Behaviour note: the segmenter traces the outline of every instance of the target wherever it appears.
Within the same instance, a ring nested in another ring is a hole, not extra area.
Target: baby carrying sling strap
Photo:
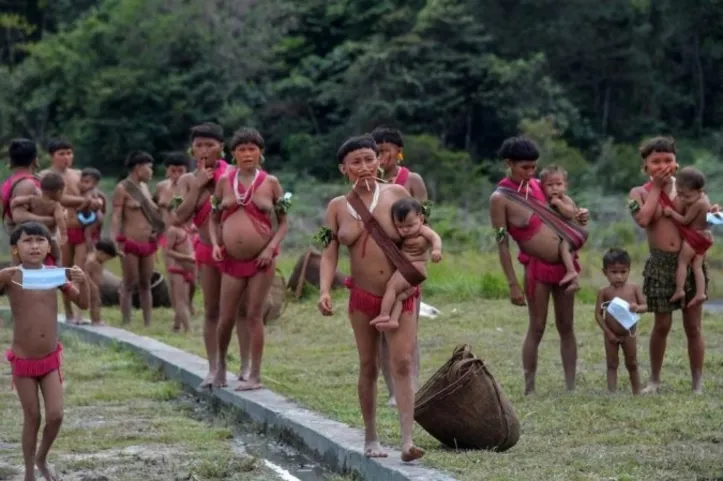
[[[568,242],[573,250],[578,250],[583,246],[587,239],[588,233],[583,227],[575,224],[563,217],[548,205],[533,197],[525,196],[521,193],[507,187],[502,186],[498,186],[496,190],[512,201],[531,210],[534,214],[538,216],[542,222],[555,232],[562,238]]]
[[[353,209],[358,213],[362,220],[366,231],[372,237],[395,267],[412,287],[417,286],[426,280],[426,276],[417,270],[387,234],[378,222],[372,215],[359,196],[354,190],[347,196],[347,200]]]
[[[150,201],[137,184],[129,179],[123,180],[123,187],[134,200],[139,203],[141,211],[151,226],[153,233],[161,233],[165,231],[165,224],[159,211],[152,205]]]

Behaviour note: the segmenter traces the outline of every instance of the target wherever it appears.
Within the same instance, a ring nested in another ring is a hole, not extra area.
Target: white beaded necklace
[[[257,168],[256,170],[253,179],[248,189],[242,194],[239,193],[239,182],[240,170],[237,170],[234,177],[233,184],[234,194],[236,198],[237,203],[242,206],[245,206],[249,204],[253,196],[255,190],[256,182],[260,172]]]
[[[375,188],[373,195],[372,201],[368,209],[372,214],[378,203],[380,195],[380,191],[379,184],[374,180]],[[349,204],[347,199],[346,205],[348,213],[356,220],[361,220],[361,218],[354,208]]]

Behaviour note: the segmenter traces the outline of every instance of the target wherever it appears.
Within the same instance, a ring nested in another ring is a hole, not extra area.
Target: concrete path
[[[205,359],[147,337],[137,335],[122,329],[108,326],[91,327],[65,324],[63,315],[58,317],[61,333],[72,333],[87,342],[99,345],[117,345],[142,357],[149,366],[162,368],[167,378],[179,381],[185,388],[202,396],[215,398],[225,406],[241,410],[256,424],[264,428],[268,435],[278,437],[316,459],[329,469],[342,474],[356,472],[360,478],[367,481],[457,481],[452,477],[439,471],[416,464],[402,464],[400,450],[388,449],[389,458],[371,459],[363,455],[363,432],[336,421],[330,420],[266,389],[247,392],[236,392],[231,388],[198,391],[198,386],[206,375],[208,366]],[[0,317],[10,319],[10,312],[7,307],[0,307]],[[228,371],[227,377],[229,386],[236,384],[236,377]]]

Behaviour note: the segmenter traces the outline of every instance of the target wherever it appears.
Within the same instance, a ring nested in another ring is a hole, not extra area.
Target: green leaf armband
[[[288,191],[284,196],[280,198],[276,201],[274,206],[275,212],[279,215],[286,215],[291,207],[292,203],[291,199],[293,195]]]
[[[495,238],[497,243],[500,244],[506,241],[508,237],[508,235],[507,231],[505,227],[501,227],[495,230]]]
[[[628,202],[628,209],[630,210],[631,214],[636,214],[641,208],[640,204],[636,200],[630,199]]]
[[[332,230],[326,226],[322,226],[319,230],[314,237],[314,243],[324,248],[328,247],[330,244],[336,237]]]
[[[431,215],[433,202],[429,200],[425,201],[421,204],[423,214],[428,220]]]
[[[221,200],[214,196],[210,196],[210,203],[212,208],[212,212],[217,213],[220,211],[221,204]]]

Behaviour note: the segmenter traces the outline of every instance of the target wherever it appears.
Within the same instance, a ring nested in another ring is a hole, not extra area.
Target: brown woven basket
[[[482,360],[472,354],[469,345],[459,345],[455,350],[452,356],[424,385],[416,394],[415,411],[415,420],[432,436],[448,447],[462,449],[478,449],[498,451],[506,451],[518,442],[520,434],[520,425],[511,403]]]
[[[264,312],[264,324],[269,323],[281,317],[282,314],[286,307],[288,301],[286,283],[283,273],[277,268],[271,287],[267,296]]]

